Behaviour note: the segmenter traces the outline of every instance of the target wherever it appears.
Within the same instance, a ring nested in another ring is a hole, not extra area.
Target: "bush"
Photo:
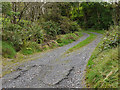
[[[21,49],[21,53],[25,55],[31,54],[37,52],[42,51],[42,50],[39,45],[35,42],[27,42],[26,45],[26,47],[24,47]]]
[[[16,54],[16,52],[12,45],[8,43],[3,41],[2,44],[2,56],[6,58],[13,58]]]
[[[70,31],[75,32],[75,31],[79,31],[80,29],[79,24],[78,26],[77,22],[73,21],[71,21]]]
[[[61,34],[65,34],[70,32],[70,22],[69,24],[70,20],[70,19],[66,17],[62,17],[62,19],[60,21]]]
[[[76,40],[81,36],[83,35],[79,32],[73,32],[75,33],[71,33],[61,36],[57,37],[57,40],[56,40],[59,46],[61,46],[71,43]]]
[[[56,35],[58,35],[60,31],[60,28],[57,23],[56,23],[52,21],[46,21],[48,22],[43,22],[42,25],[44,26],[42,26],[45,31],[46,31],[47,37],[49,39],[54,39],[52,38],[56,37]]]
[[[25,21],[21,23],[23,23],[24,24],[20,24],[21,22],[19,24],[13,24],[9,22],[3,25],[3,31],[2,38],[3,40],[8,42],[10,43],[15,47],[16,51],[20,51],[22,49],[20,48],[26,47],[26,45],[27,41],[31,41],[39,43],[42,43],[44,39],[43,29],[42,31],[41,26],[34,23],[30,23],[30,22]]]
[[[28,34],[27,32],[28,39],[27,37],[28,40],[36,42],[40,44],[41,43],[44,41],[44,37],[45,33],[43,29],[42,30],[42,26],[35,23],[32,23],[31,27],[29,28],[27,28],[27,30]]]
[[[32,48],[22,48],[22,51],[21,49],[22,54],[26,55],[30,54],[34,53],[33,52]]]
[[[62,19],[60,21],[61,34],[64,34],[72,32],[77,31],[79,30],[79,26],[78,26],[77,22],[74,22],[70,20],[70,19],[66,17],[62,17]]]
[[[22,35],[23,31],[22,33],[22,27],[20,25],[16,24],[7,23],[6,25],[3,25],[3,31],[2,36],[2,40],[7,41],[13,45],[17,51],[19,51],[21,46],[23,42],[22,41]]]
[[[119,32],[118,34],[118,31],[120,28],[119,26],[111,26],[108,32],[107,30],[106,32],[103,39],[102,44],[100,46],[100,51],[101,51],[111,48],[118,46],[118,45],[120,42],[120,38],[118,36]]]

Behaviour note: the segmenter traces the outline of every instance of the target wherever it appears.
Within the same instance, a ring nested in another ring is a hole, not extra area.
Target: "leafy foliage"
[[[21,50],[21,52],[25,55],[32,54],[36,52],[42,51],[39,45],[35,42],[27,42],[26,45],[26,47],[23,47]]]
[[[28,23],[24,22],[21,26],[21,22],[19,26],[19,24],[12,24],[9,22],[4,24],[3,25],[3,32],[2,37],[4,38],[1,38],[5,41],[7,41],[11,43],[16,49],[18,52],[22,47],[26,47],[27,40],[28,41],[36,41],[38,43],[42,43],[42,42],[44,39],[43,35],[44,35],[40,26],[36,24],[32,23],[28,22],[30,23],[26,22]]]
[[[72,8],[70,12],[71,18],[71,19],[76,20],[77,20],[80,25],[82,28],[86,28],[87,30],[87,28],[100,29],[108,29],[108,28],[112,23],[112,8],[111,4],[107,3],[91,2],[87,3],[89,2],[85,2],[81,3],[77,3],[72,5]]]
[[[12,8],[11,4],[8,2],[2,2],[2,13],[8,15],[9,15]]]
[[[81,32],[73,32],[75,33],[70,33],[62,36],[58,36],[56,42],[57,40],[58,45],[61,46],[71,43],[76,40],[83,35],[82,34]]]
[[[51,39],[53,38],[60,33],[60,27],[59,27],[57,23],[56,25],[56,23],[52,21],[47,21],[49,22],[43,22],[43,29],[44,29],[46,33],[50,40]]]
[[[92,54],[92,55],[89,60],[87,65],[86,80],[88,84],[86,84],[90,87],[97,88],[99,87],[100,88],[117,88],[118,86],[118,59],[119,61],[118,56],[118,46],[120,42],[118,41],[120,41],[118,37],[118,32],[119,26],[111,26],[108,32],[107,30],[106,33],[105,33],[103,38],[96,48]]]
[[[16,52],[12,45],[6,42],[2,42],[2,55],[7,58],[13,58],[16,54]]]
[[[72,32],[79,31],[79,27],[77,23],[78,22],[74,22],[70,20],[70,19],[66,17],[62,17],[59,24],[60,24],[61,31],[59,31],[63,34]]]
[[[101,45],[100,46],[100,51],[101,51],[111,48],[118,46],[119,42],[120,44],[120,38],[119,40],[118,33],[119,35],[118,31],[120,28],[119,26],[111,26],[108,32],[107,30],[106,32]]]
[[[27,49],[27,48],[31,48],[28,44],[28,43],[32,46],[33,44],[28,42],[34,42],[39,45],[48,44],[51,43],[51,39],[55,41],[57,39],[57,43],[58,44],[52,43],[54,47],[55,46],[59,45],[60,46],[64,45],[76,40],[78,38],[76,34],[70,34],[82,29],[79,28],[83,28],[87,29],[91,28],[98,29],[108,29],[108,28],[112,23],[113,25],[113,19],[112,14],[115,9],[115,15],[119,10],[118,4],[101,3],[97,3],[99,2],[94,3],[90,2],[76,3],[69,2],[65,3],[50,3],[48,2],[44,3],[38,2],[40,3],[33,2],[35,3],[29,2],[18,2],[20,3],[14,2],[11,3],[7,2],[3,2],[2,5],[2,16],[3,16],[2,20],[3,24],[2,35],[2,40],[5,41],[13,46],[17,52],[21,51],[21,52],[25,51],[28,53],[34,53],[34,50]],[[108,43],[109,47],[113,46],[113,45],[109,45],[109,42],[111,42],[116,43],[116,39],[112,41],[110,40],[105,40],[104,43]],[[63,34],[67,34],[66,37],[58,39],[57,36]],[[104,49],[105,49],[107,44],[104,45],[100,47]],[[114,16],[114,20],[117,21],[117,15],[116,18]],[[48,46],[46,45],[45,48],[49,47],[49,44]],[[111,34],[110,37],[112,37]]]
[[[8,23],[6,24],[4,24],[3,29],[2,39],[5,41],[9,41],[9,43],[10,43],[17,48],[15,49],[18,50],[19,50],[21,45],[22,45],[22,37],[21,39],[22,35],[21,37],[22,30],[21,32],[22,27],[18,26],[20,25]]]

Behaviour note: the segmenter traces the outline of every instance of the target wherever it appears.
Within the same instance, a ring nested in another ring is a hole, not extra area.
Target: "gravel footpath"
[[[39,59],[27,62],[18,67],[17,67],[15,71],[7,75],[6,75],[2,78],[2,82],[3,88],[63,88],[67,87],[72,88],[81,88],[85,87],[84,78],[84,71],[86,67],[87,62],[89,59],[91,55],[91,54],[100,40],[101,38],[101,34],[93,33],[98,35],[96,39],[89,44],[80,49],[76,50],[75,51],[68,54],[65,54],[66,51],[70,48],[74,46],[80,42],[84,40],[88,37],[89,37],[89,34],[84,33],[83,37],[82,37],[78,40],[70,44],[55,49],[47,52],[45,53],[41,53],[42,58],[41,56]]]

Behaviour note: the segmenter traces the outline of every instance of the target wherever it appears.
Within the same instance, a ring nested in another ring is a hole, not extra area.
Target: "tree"
[[[115,25],[119,25],[120,17],[120,0],[117,4],[117,2],[113,2],[112,4],[113,12],[112,17],[113,15],[113,21]]]

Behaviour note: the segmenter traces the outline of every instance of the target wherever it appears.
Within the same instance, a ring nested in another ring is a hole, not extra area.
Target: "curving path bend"
[[[93,41],[87,45],[82,48],[68,54],[64,54],[68,49],[74,46],[80,42],[84,40],[88,37],[89,37],[89,34],[85,33],[83,33],[83,36],[78,40],[70,44],[66,45],[62,47],[57,48],[51,51],[44,53],[42,53],[40,58],[32,61],[27,62],[16,68],[16,71],[4,76],[2,79],[2,87],[5,88],[68,88],[81,88],[85,87],[84,76],[84,71],[86,67],[86,65],[91,55],[91,54],[99,42],[102,36],[101,34],[95,33],[93,33],[97,35],[97,38]]]

